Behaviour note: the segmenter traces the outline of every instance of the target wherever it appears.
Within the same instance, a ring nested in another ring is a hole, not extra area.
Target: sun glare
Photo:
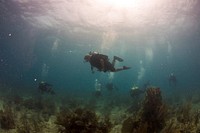
[[[109,5],[120,8],[127,8],[134,7],[139,4],[139,0],[102,0],[102,2],[108,5]]]

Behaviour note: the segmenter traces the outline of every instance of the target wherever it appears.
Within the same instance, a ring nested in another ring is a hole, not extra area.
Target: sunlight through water
[[[65,29],[72,33],[75,32],[84,32],[82,33],[93,31],[97,32],[100,31],[106,32],[105,31],[113,30],[122,32],[124,31],[129,32],[133,32],[133,34],[139,34],[153,30],[153,29],[168,30],[176,28],[181,28],[184,23],[184,28],[191,28],[196,22],[192,20],[195,15],[191,16],[187,15],[191,12],[191,7],[195,6],[196,1],[185,1],[179,0],[175,1],[169,0],[130,0],[77,0],[45,0],[41,1],[37,0],[33,1],[23,0],[15,0],[20,7],[23,12],[21,15],[22,18],[33,25],[37,27],[44,28],[54,28]],[[190,23],[187,21],[190,20]]]
[[[129,8],[138,6],[143,3],[143,5],[146,0],[98,0],[105,4],[115,7],[120,8]]]

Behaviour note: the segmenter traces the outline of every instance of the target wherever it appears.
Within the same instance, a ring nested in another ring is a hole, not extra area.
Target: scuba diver
[[[148,80],[145,82],[144,83],[142,86],[142,87],[135,86],[135,85],[131,88],[130,93],[131,97],[135,97],[140,95],[146,92],[146,91],[150,86],[151,88],[151,85],[150,80]]]
[[[133,97],[133,98],[138,96],[144,93],[146,91],[144,90],[143,90],[136,86],[135,86],[131,88],[130,93],[131,97]]]
[[[168,82],[169,80],[169,85],[172,86],[176,86],[177,82],[176,75],[175,77],[174,73],[172,73],[169,75]]]
[[[140,109],[142,102],[141,104],[142,99],[141,95],[145,93],[146,89],[142,90],[144,89],[139,88],[139,87],[134,85],[130,90],[130,92],[129,90],[130,96],[135,100],[132,100],[132,103],[129,108],[125,111],[130,112],[138,111]]]
[[[84,59],[86,63],[87,62],[90,62],[92,73],[94,73],[93,67],[94,69],[94,67],[98,69],[97,70],[101,72],[101,71],[105,72],[109,71],[112,72],[116,72],[124,70],[130,69],[130,67],[124,66],[121,68],[115,68],[114,65],[115,67],[115,62],[116,60],[120,62],[121,62],[124,60],[119,57],[115,56],[114,55],[112,63],[109,62],[109,59],[107,55],[100,54],[97,52],[90,52],[89,54],[85,55]]]
[[[39,92],[43,94],[44,93],[48,93],[54,95],[52,94],[56,94],[55,93],[52,88],[53,85],[47,83],[43,81],[42,80],[39,84],[38,88]]]

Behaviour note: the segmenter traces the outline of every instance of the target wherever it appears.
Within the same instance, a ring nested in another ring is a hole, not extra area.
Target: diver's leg
[[[114,68],[116,60],[114,57],[112,61],[112,65]]]
[[[123,60],[122,58],[115,56],[114,55],[114,59],[120,62],[124,61]]]
[[[122,66],[124,67],[115,69],[114,73],[115,72],[116,72],[129,69],[132,67]]]
[[[122,58],[115,56],[113,58],[112,65],[115,66],[115,62],[116,60],[120,62],[124,61],[123,60]]]

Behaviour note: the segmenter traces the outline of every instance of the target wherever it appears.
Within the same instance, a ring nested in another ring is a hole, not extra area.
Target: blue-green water
[[[194,0],[100,0],[0,0],[0,132],[19,132],[58,133],[56,132],[85,133],[121,133],[149,133],[198,132],[200,131],[200,115],[199,111],[200,103],[200,60],[199,62],[200,54],[200,0]],[[116,68],[124,66],[132,67],[130,69],[114,73],[110,72],[102,72],[96,71],[92,74],[90,64],[84,61],[84,56],[91,51],[96,51],[102,54],[108,55],[110,62],[116,56],[123,58],[124,62],[117,62],[115,66]],[[176,85],[169,83],[169,75],[173,73],[176,77],[177,81]],[[46,88],[40,87],[45,84],[44,82],[48,83]],[[111,88],[107,87],[109,84]]]
[[[164,1],[160,3],[154,1],[150,4],[144,3],[145,6],[133,7],[130,9],[122,8],[118,9],[111,5],[105,5],[96,9],[98,6],[93,1],[68,1],[60,0],[59,2],[52,0],[41,1],[11,0],[10,1],[0,0],[0,14],[1,18],[0,23],[0,83],[8,85],[15,88],[32,89],[37,88],[39,81],[45,81],[53,84],[55,90],[67,90],[71,92],[78,90],[82,91],[87,90],[92,91],[94,88],[95,79],[98,79],[101,84],[112,82],[118,86],[122,92],[128,92],[134,85],[141,86],[148,81],[155,86],[159,86],[162,90],[171,91],[168,81],[169,74],[173,72],[176,76],[178,81],[176,88],[180,90],[200,87],[200,65],[199,58],[200,42],[199,35],[200,37],[199,1]],[[100,72],[91,73],[89,63],[84,63],[83,60],[84,55],[91,51],[96,51],[109,55],[110,61],[116,55],[124,59],[124,62],[116,64],[119,66],[127,65],[133,68],[129,70],[118,72],[113,74]],[[140,10],[144,8],[144,11]]]

